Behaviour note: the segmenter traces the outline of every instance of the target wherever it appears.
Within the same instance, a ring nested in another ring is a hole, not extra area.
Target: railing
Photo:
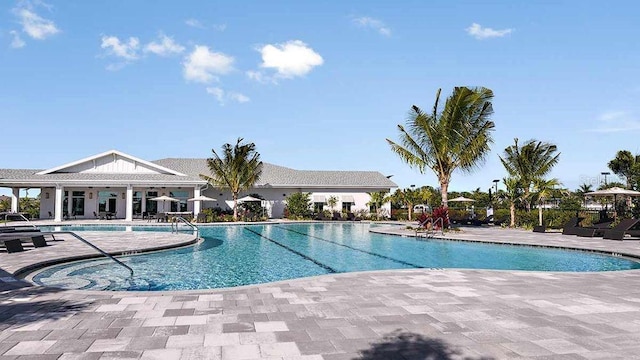
[[[442,235],[444,235],[443,218],[439,217],[434,219],[433,217],[428,217],[416,228],[415,232],[415,236],[418,237],[418,231],[421,227],[425,227],[427,231],[424,234],[425,237],[432,237],[437,232],[438,224],[439,222],[440,226],[439,228]],[[431,224],[428,228],[426,225],[430,223]]]
[[[68,234],[74,237],[82,242],[87,245],[91,247],[106,257],[110,259],[126,269],[130,272],[130,277],[134,277],[134,272],[132,268],[122,262],[85,239],[73,232],[69,231],[58,231],[54,232],[45,232],[42,234]]]
[[[18,216],[28,223],[30,223],[30,220],[27,218],[21,213],[4,213],[4,224],[6,227],[8,223],[7,219],[8,221],[9,216]],[[37,226],[33,224],[29,224],[29,226],[30,226],[37,229]]]
[[[195,225],[188,221],[184,218],[180,216],[177,216],[172,218],[171,225],[172,233],[178,233],[179,229],[178,228],[179,223],[183,223],[187,225],[192,228],[192,230],[196,232],[196,236],[200,235],[199,234],[199,228]]]

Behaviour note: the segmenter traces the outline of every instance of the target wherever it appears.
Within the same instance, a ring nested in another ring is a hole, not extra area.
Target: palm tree
[[[368,193],[370,196],[370,201],[366,204],[374,207],[376,214],[376,218],[380,218],[380,210],[384,204],[390,201],[390,197],[387,191],[379,191],[375,192]]]
[[[258,180],[262,173],[262,161],[260,161],[260,154],[256,152],[254,143],[242,144],[243,138],[238,138],[237,143],[233,145],[227,143],[222,146],[222,158],[212,149],[213,157],[207,159],[207,164],[211,172],[211,176],[200,174],[200,177],[215,187],[223,189],[228,189],[231,193],[234,201],[233,212],[233,217],[234,221],[238,221],[238,210],[237,201],[239,193],[252,187]]]
[[[538,214],[539,220],[539,226],[543,226],[543,205],[546,199],[554,195],[555,187],[561,185],[560,181],[556,177],[548,180],[542,179],[534,179],[533,186],[536,196],[538,204],[538,208],[539,212]]]
[[[443,108],[439,108],[441,90],[437,91],[435,104],[431,113],[426,113],[418,107],[414,105],[410,111],[406,129],[403,125],[398,125],[400,136],[399,144],[386,138],[392,150],[408,165],[419,170],[423,174],[428,167],[436,174],[441,190],[442,205],[446,207],[448,203],[447,190],[454,170],[459,169],[465,172],[470,172],[484,161],[490,150],[490,145],[493,141],[492,135],[495,125],[490,119],[493,112],[492,104],[493,92],[486,88],[478,88],[456,87],[447,99]]]
[[[509,201],[510,209],[510,227],[515,227],[516,219],[515,207],[516,203],[521,202],[523,197],[522,186],[518,178],[512,177],[508,177],[503,179],[506,189],[503,193],[504,198]]]
[[[338,197],[334,195],[332,195],[327,199],[327,203],[330,207],[332,212],[334,211],[334,207],[337,205],[338,201]]]
[[[590,184],[584,183],[579,186],[579,187],[575,192],[575,194],[581,197],[583,202],[583,204],[586,208],[587,203],[587,199],[585,196],[585,194],[593,191],[593,186]]]
[[[504,157],[500,157],[501,162],[507,171],[510,177],[516,177],[523,188],[524,193],[523,198],[528,210],[530,210],[530,198],[531,188],[535,179],[544,178],[558,162],[560,153],[556,154],[557,146],[553,144],[545,142],[533,140],[529,140],[521,147],[518,143],[518,138],[514,139],[515,144],[508,147],[504,150]]]
[[[640,155],[633,156],[630,151],[623,150],[617,152],[615,158],[608,163],[609,169],[615,174],[626,181],[626,189],[632,189],[635,181],[636,182],[640,173]]]

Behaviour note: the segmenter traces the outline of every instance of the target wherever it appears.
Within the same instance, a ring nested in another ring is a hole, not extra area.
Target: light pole
[[[500,180],[498,179],[494,179],[493,181],[495,189],[495,197],[497,201],[498,189],[498,184]]]
[[[605,176],[604,177],[604,184],[605,188],[606,188],[608,184],[607,183],[607,176],[610,175],[610,172],[601,172],[601,175]]]

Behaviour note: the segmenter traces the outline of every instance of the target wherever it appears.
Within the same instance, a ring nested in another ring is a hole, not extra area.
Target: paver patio
[[[417,269],[337,274],[228,289],[167,292],[117,292],[71,291],[29,286],[16,282],[0,282],[0,359],[104,359],[121,358],[166,359],[633,359],[640,358],[640,271],[574,273],[448,269],[442,270]],[[451,236],[477,240],[592,248],[640,256],[640,242],[606,240],[498,229],[469,229]],[[7,254],[0,254],[0,267],[4,268]]]

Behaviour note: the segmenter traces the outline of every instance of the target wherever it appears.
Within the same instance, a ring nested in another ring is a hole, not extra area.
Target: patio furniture
[[[0,239],[0,244],[2,244],[7,252],[8,253],[13,253],[20,252],[24,251],[21,240],[18,238],[12,238],[10,239]]]
[[[590,227],[577,227],[575,231],[577,236],[582,237],[603,237],[605,231],[610,230],[612,222],[610,220],[605,222],[597,223]]]
[[[564,224],[562,234],[565,235],[576,235],[577,228],[579,228],[579,223],[585,218],[579,217],[571,217],[568,222]]]
[[[640,219],[622,219],[619,224],[612,228],[604,232],[603,237],[604,239],[619,240],[623,240],[626,234],[634,236],[638,235],[638,233],[632,231],[638,229],[633,229],[634,227],[637,228],[640,223]]]
[[[338,221],[342,221],[344,220],[341,213],[336,211],[337,212],[333,212],[333,215],[331,220]]]

